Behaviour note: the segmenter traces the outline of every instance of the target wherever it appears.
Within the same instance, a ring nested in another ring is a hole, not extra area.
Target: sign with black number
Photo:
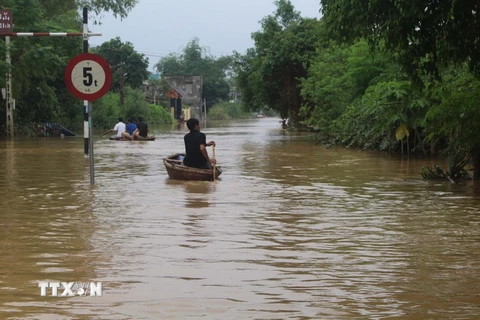
[[[70,92],[76,97],[83,100],[93,101],[103,96],[110,88],[112,80],[110,65],[101,56],[89,53],[83,53],[73,58],[66,67],[64,76],[66,85]]]

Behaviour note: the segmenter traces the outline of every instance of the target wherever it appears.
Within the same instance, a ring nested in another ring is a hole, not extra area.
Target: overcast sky
[[[260,20],[275,11],[276,7],[273,0],[178,0],[174,1],[152,0],[139,0],[139,2],[124,21],[107,14],[102,17],[102,25],[89,24],[90,31],[96,33],[102,33],[102,36],[90,37],[89,42],[91,46],[98,45],[119,36],[122,42],[131,42],[136,50],[149,58],[150,66],[149,71],[153,71],[153,65],[157,63],[161,57],[173,53],[180,53],[187,43],[195,37],[199,38],[200,46],[209,48],[211,55],[218,57],[231,54],[234,50],[243,53],[254,45],[251,39],[251,33],[260,30]],[[320,0],[291,0],[296,10],[301,12],[301,16],[320,18]]]

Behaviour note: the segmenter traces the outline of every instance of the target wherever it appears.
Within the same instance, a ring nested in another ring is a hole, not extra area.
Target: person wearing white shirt
[[[112,136],[112,138],[117,139],[122,139],[122,133],[126,131],[126,126],[124,122],[122,117],[119,117],[118,120],[119,122],[115,125],[114,129],[109,130],[112,131],[116,132],[116,135]]]

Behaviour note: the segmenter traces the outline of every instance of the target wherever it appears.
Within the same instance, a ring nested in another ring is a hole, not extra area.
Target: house
[[[165,79],[171,88],[175,89],[177,93],[181,94],[181,102],[183,105],[187,105],[191,107],[192,116],[200,117],[202,114],[203,80],[203,76],[172,76],[162,75],[163,79]]]
[[[175,119],[179,120],[183,120],[182,111],[182,97],[186,96],[185,95],[185,91],[184,93],[183,90],[176,88],[171,88],[167,94],[170,100],[170,107],[173,111],[173,115]]]

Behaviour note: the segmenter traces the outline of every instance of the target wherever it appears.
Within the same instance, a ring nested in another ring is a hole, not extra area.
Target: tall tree
[[[12,37],[10,47],[11,61],[11,72],[13,80],[13,96],[16,100],[15,123],[17,127],[33,122],[58,120],[60,118],[67,118],[70,113],[70,106],[74,105],[72,97],[61,93],[66,91],[63,79],[63,71],[70,58],[81,52],[81,39],[67,38],[44,37],[40,38]],[[81,30],[81,20],[76,10],[71,10],[54,17],[46,18],[46,8],[52,4],[48,1],[40,2],[36,0],[6,0],[5,7],[11,8],[14,21],[14,31],[64,31]],[[5,57],[5,46],[2,38],[0,44],[0,55]],[[0,64],[0,69],[7,71],[8,65],[2,60]],[[5,79],[1,76],[0,81],[3,88]],[[0,114],[4,111],[2,107]]]
[[[125,18],[130,10],[134,8],[134,7],[138,2],[138,0],[73,0],[78,8],[84,7],[88,7],[93,10],[98,14],[104,11],[107,12],[111,12],[116,17]]]
[[[119,91],[121,86],[130,86],[133,88],[141,88],[143,84],[144,80],[148,79],[149,72],[148,69],[149,62],[145,55],[137,52],[134,48],[132,43],[128,42],[122,42],[119,36],[104,43],[94,49],[94,52],[102,56],[111,65],[114,77],[112,85],[112,89]]]
[[[163,75],[172,76],[200,75],[204,77],[203,82],[203,97],[207,102],[207,108],[220,101],[224,100],[228,100],[230,91],[230,86],[226,78],[227,74],[231,67],[232,62],[232,58],[227,56],[216,58],[209,54],[206,48],[200,46],[198,38],[193,38],[186,46],[181,54],[171,54],[161,59],[156,65],[157,70]]]
[[[447,64],[467,61],[471,69],[476,75],[480,75],[480,51],[478,45],[480,38],[480,21],[479,17],[480,5],[477,1],[462,1],[440,0],[434,1],[412,0],[383,1],[369,0],[354,1],[348,0],[320,0],[325,21],[332,34],[338,40],[351,42],[361,37],[367,38],[373,46],[384,42],[387,49],[398,54],[406,70],[420,83],[423,74],[428,75],[431,79],[440,77],[439,69]]]
[[[479,17],[480,4],[476,1],[462,1],[440,0],[432,1],[410,0],[383,1],[369,0],[356,1],[344,0],[320,0],[325,21],[332,36],[341,41],[352,42],[359,38],[366,38],[374,49],[383,46],[397,55],[404,68],[418,84],[428,83],[432,93],[430,100],[432,106],[428,114],[430,136],[436,136],[448,142],[447,149],[452,150],[452,146],[461,145],[469,151],[473,158],[475,179],[480,179],[480,141],[469,138],[478,133],[475,124],[462,118],[468,113],[468,120],[479,119],[475,110],[470,103],[476,99],[479,86],[460,71],[465,63],[476,78],[480,78],[480,52],[477,47],[480,40],[480,21]],[[447,75],[446,81],[454,86],[459,94],[455,94],[445,87],[435,91],[439,86],[436,80],[442,79],[443,75]],[[456,69],[453,73],[445,72],[449,67]],[[441,114],[450,114],[441,118]],[[463,119],[460,126],[458,119]],[[435,122],[442,118],[441,123]]]
[[[255,48],[249,48],[244,56],[236,52],[234,56],[234,60],[235,80],[241,93],[242,101],[247,110],[259,110],[264,104],[264,87],[261,78],[259,63],[258,59],[256,59],[257,55]]]
[[[480,180],[480,144],[479,140],[480,132],[480,110],[478,106],[478,102],[480,98],[480,80],[469,72],[465,68],[450,68],[444,71],[442,75],[443,82],[436,82],[428,91],[436,103],[430,108],[427,114],[428,128],[431,140],[440,138],[446,140],[449,145],[447,150],[452,152],[452,148],[460,148],[468,151],[471,155],[473,160],[474,174],[474,179]]]
[[[319,22],[315,19],[306,19],[301,17],[299,12],[295,10],[293,6],[289,0],[280,0],[275,2],[277,8],[274,14],[264,18],[261,23],[262,29],[252,34],[252,38],[255,42],[255,49],[248,51],[244,57],[238,55],[235,63],[239,86],[242,93],[242,98],[245,102],[254,104],[246,107],[261,108],[265,106],[281,112],[282,118],[292,117],[297,119],[299,109],[302,104],[299,86],[300,80],[306,76],[310,61],[315,54],[318,38]]]
[[[70,59],[81,52],[82,44],[81,38],[75,37],[12,37],[10,47],[12,62],[10,71],[13,79],[13,96],[16,100],[15,120],[16,130],[20,127],[25,126],[31,122],[50,121],[61,121],[68,126],[74,126],[81,117],[77,100],[66,90],[63,78],[64,69]],[[95,13],[110,11],[116,16],[123,18],[133,7],[138,1],[134,0],[1,0],[0,7],[12,9],[14,24],[13,32],[78,32],[82,30],[82,19],[79,14],[81,7],[86,6]],[[5,74],[9,68],[4,59],[0,59],[0,73]],[[0,56],[5,58],[5,44],[2,36],[0,40]],[[0,108],[0,126],[4,126],[4,108]],[[0,86],[5,88],[5,78],[0,76]],[[2,128],[0,134],[5,134]]]

